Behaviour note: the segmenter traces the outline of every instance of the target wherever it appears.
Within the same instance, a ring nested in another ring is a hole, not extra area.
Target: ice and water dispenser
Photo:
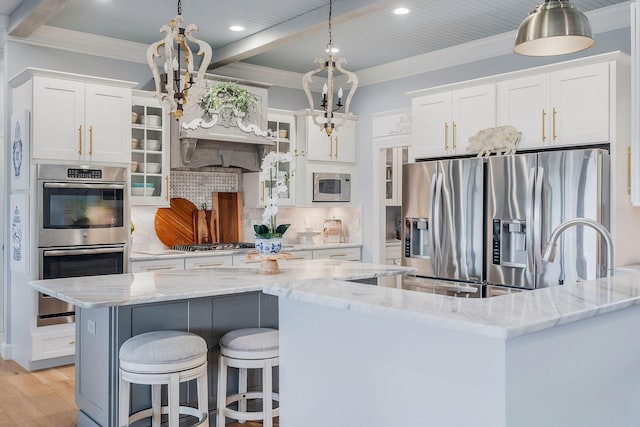
[[[493,219],[493,229],[492,264],[515,268],[526,268],[527,260],[527,246],[526,231],[527,225],[525,221],[516,219]]]
[[[405,218],[404,247],[404,254],[405,258],[430,259],[429,221],[427,218],[410,218]]]

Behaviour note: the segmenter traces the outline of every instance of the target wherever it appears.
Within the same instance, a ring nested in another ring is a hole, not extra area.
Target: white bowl
[[[143,163],[138,165],[139,169],[143,172],[146,173],[159,173],[161,170],[161,164],[159,163]]]
[[[141,119],[141,123],[151,126],[161,126],[162,122],[161,120],[161,116],[155,115],[143,115]]]
[[[156,151],[160,150],[161,146],[161,142],[160,140],[150,139],[146,141],[146,149],[149,150]]]
[[[131,192],[132,196],[150,196],[154,193],[154,188],[152,187],[146,187],[148,188],[140,187],[133,187],[132,189],[131,187]]]
[[[138,167],[138,162],[136,161],[132,161],[131,164],[131,172],[136,172]]]

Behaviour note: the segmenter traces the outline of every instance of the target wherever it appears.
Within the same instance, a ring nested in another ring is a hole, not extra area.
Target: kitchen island
[[[302,284],[265,286],[264,292],[279,297],[280,329],[280,363],[288,368],[280,374],[281,426],[344,427],[358,425],[376,427],[401,426],[476,427],[630,427],[640,425],[640,343],[637,330],[640,325],[640,271],[617,271],[614,277],[484,299],[465,299],[397,289],[319,280]]]
[[[118,352],[122,343],[131,336],[154,330],[186,330],[200,335],[206,340],[209,350],[209,401],[215,403],[218,351],[217,344],[221,336],[230,330],[247,327],[278,327],[278,302],[276,297],[262,293],[263,287],[270,285],[305,282],[313,279],[359,281],[371,284],[379,277],[410,272],[411,268],[325,259],[281,263],[281,274],[269,275],[258,274],[258,264],[249,264],[239,267],[224,267],[190,270],[165,271],[33,281],[28,283],[37,290],[76,305],[76,403],[79,408],[77,426],[115,426],[117,418]],[[148,392],[144,387],[134,386],[132,394],[132,411],[149,406]],[[194,401],[195,390],[188,389],[185,401]],[[250,385],[258,381],[258,377],[249,379]],[[371,285],[359,284],[365,288]]]

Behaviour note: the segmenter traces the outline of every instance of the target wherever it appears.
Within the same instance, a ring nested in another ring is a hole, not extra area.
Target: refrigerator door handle
[[[428,224],[429,233],[430,239],[430,257],[433,270],[436,275],[437,265],[437,251],[435,243],[436,241],[434,225],[435,223],[435,215],[436,201],[435,201],[437,185],[438,174],[437,172],[432,175],[430,193],[429,217]]]
[[[534,235],[534,193],[536,172],[535,168],[531,168],[529,171],[526,193],[526,231],[527,257],[527,268],[530,272],[534,272],[535,265],[534,246],[535,248]]]
[[[535,261],[537,272],[537,274],[541,274],[543,269],[542,246],[547,243],[542,241],[542,194],[544,178],[544,169],[538,166],[536,174],[534,197],[534,236],[536,241],[535,244]]]
[[[436,275],[440,274],[441,252],[440,248],[441,242],[441,235],[440,224],[441,220],[440,215],[441,210],[442,174],[440,173],[435,173],[433,180],[434,186],[433,184],[431,211],[430,225],[432,238],[432,242],[431,242],[433,251],[432,262],[433,268]]]

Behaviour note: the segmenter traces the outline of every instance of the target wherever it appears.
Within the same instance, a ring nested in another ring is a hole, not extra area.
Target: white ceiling
[[[333,42],[341,51],[335,56],[348,58],[347,69],[356,71],[516,30],[520,22],[541,0],[466,1],[436,0],[333,0]],[[214,66],[240,61],[300,73],[314,68],[313,59],[325,55],[324,50],[328,40],[328,0],[182,0],[182,13],[187,24],[196,23],[201,30],[195,36],[208,42],[214,50]],[[0,14],[9,15],[9,34],[14,35],[35,30],[40,24],[146,44],[160,39],[159,29],[177,14],[177,0],[0,0]],[[621,0],[573,0],[580,10],[587,12],[629,1]],[[393,15],[392,10],[399,5],[408,7],[412,13],[402,16]],[[242,33],[233,33],[227,29],[232,24],[243,25],[247,30]]]

